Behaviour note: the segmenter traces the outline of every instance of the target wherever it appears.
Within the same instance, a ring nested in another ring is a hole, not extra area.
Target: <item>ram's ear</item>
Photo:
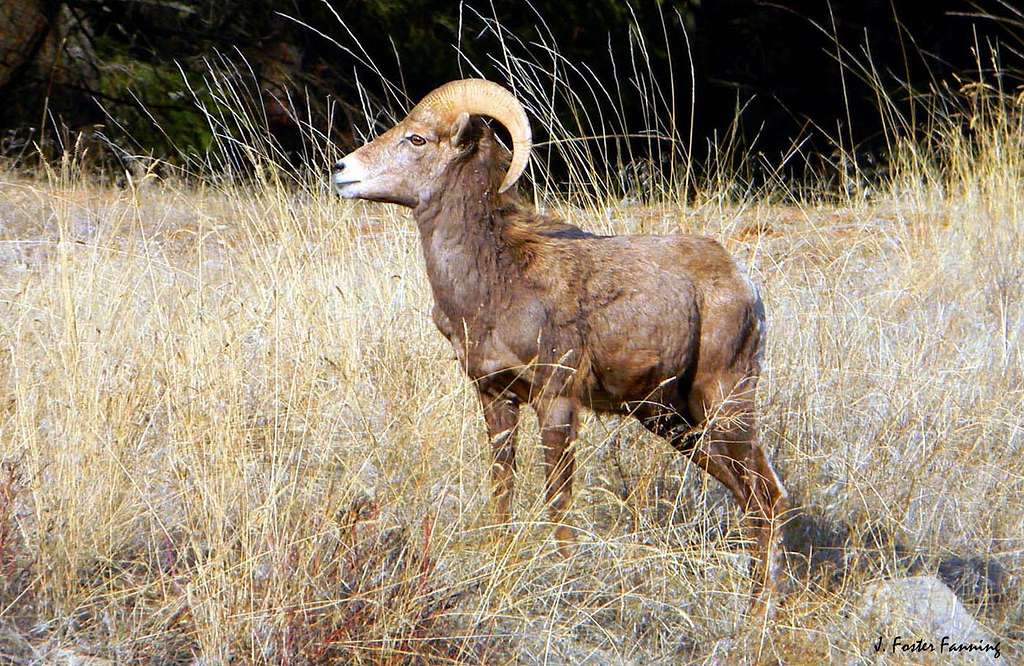
[[[451,145],[456,147],[461,145],[470,139],[472,132],[469,131],[471,126],[471,118],[468,112],[461,112],[455,120],[452,125],[449,133]]]

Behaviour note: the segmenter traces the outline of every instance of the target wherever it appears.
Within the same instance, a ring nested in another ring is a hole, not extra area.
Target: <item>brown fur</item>
[[[515,435],[521,403],[532,405],[539,418],[547,468],[547,497],[563,553],[569,550],[573,532],[562,522],[571,499],[573,451],[579,408],[635,417],[728,487],[747,515],[759,548],[754,599],[774,582],[778,539],[773,520],[785,503],[782,485],[757,441],[753,399],[763,350],[764,310],[756,289],[724,249],[712,239],[692,236],[598,236],[526,208],[514,194],[496,195],[507,158],[489,129],[479,118],[446,134],[450,119],[432,120],[437,143],[427,159],[400,153],[391,142],[411,127],[431,127],[425,119],[409,118],[389,133],[354,153],[364,171],[398,178],[383,160],[401,158],[406,180],[385,190],[370,182],[374,199],[403,202],[413,208],[435,304],[433,318],[479,392],[493,448],[492,471],[498,522],[508,522],[515,469]],[[430,172],[415,173],[418,164],[429,165]],[[417,176],[430,182],[417,186]],[[460,138],[449,146],[448,135]]]

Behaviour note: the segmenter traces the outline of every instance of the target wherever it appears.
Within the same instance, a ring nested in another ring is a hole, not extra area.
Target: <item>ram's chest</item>
[[[545,390],[567,386],[575,372],[574,368],[579,357],[580,344],[566,336],[555,337],[557,332],[541,318],[532,316],[529,309],[512,308],[497,322],[454,320],[436,305],[432,314],[436,325],[452,346],[459,364],[482,391],[513,392],[528,401],[541,387]]]
[[[505,341],[501,330],[477,321],[461,320],[456,322],[446,315],[441,308],[434,306],[433,317],[436,326],[451,344],[460,363],[472,378],[479,379],[485,375],[523,365],[524,361]]]

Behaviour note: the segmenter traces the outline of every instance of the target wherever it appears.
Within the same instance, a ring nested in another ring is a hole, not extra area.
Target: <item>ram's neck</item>
[[[515,269],[507,247],[497,227],[490,196],[484,183],[471,182],[482,174],[467,173],[468,178],[453,179],[452,187],[439,188],[439,194],[417,207],[413,212],[419,228],[428,277],[437,304],[452,322],[485,320],[504,300]]]

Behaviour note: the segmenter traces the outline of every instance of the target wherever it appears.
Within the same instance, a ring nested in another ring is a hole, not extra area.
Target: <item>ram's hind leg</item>
[[[723,463],[721,453],[710,455],[707,437],[702,442],[702,432],[693,428],[689,407],[681,407],[676,409],[646,409],[636,414],[642,424],[653,433],[663,438],[677,450],[728,488],[742,506],[746,506],[749,493],[739,474],[730,466]]]
[[[492,453],[491,476],[494,505],[495,524],[507,525],[510,521],[516,469],[516,432],[518,428],[520,409],[518,399],[513,395],[502,393],[492,395],[481,391],[480,396],[483,407]]]
[[[752,389],[724,397],[695,389],[691,395],[690,410],[704,416],[704,434],[693,453],[693,461],[729,488],[744,513],[744,520],[757,549],[753,565],[753,608],[760,611],[768,612],[781,563],[781,526],[776,519],[786,508],[786,491],[757,439]]]
[[[741,439],[729,440],[736,433],[713,427],[708,429],[705,442],[694,452],[693,461],[729,488],[744,513],[744,520],[750,537],[757,546],[753,569],[753,595],[755,603],[764,602],[774,591],[781,562],[781,526],[776,519],[785,509],[785,491],[777,475],[759,444]]]

